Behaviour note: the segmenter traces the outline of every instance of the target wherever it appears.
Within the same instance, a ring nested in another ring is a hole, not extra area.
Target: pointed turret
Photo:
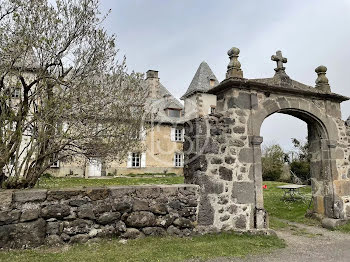
[[[219,84],[219,82],[207,63],[204,60],[200,65],[195,74],[191,82],[189,87],[186,92],[181,98],[181,100],[184,100],[185,108],[185,116],[189,118],[201,116],[213,113],[215,112],[216,104],[216,96],[211,94],[207,94],[208,90],[209,90]]]
[[[181,100],[183,100],[188,97],[196,93],[205,93],[210,89],[215,86],[219,84],[219,83],[216,77],[209,66],[204,60],[200,65],[190,84],[190,85],[186,92],[181,98]]]

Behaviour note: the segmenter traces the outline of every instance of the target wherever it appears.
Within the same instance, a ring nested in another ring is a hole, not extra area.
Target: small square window
[[[182,167],[183,165],[183,154],[181,153],[175,153],[174,158],[175,167]]]
[[[213,106],[211,106],[210,110],[210,114],[214,114],[215,113],[215,109],[217,109]]]
[[[175,141],[183,141],[183,138],[182,129],[176,128],[175,131]]]
[[[132,153],[132,159],[131,166],[134,167],[141,167],[141,154],[139,153]]]
[[[21,93],[21,89],[19,88],[15,88],[12,93],[12,95],[11,93],[12,98],[20,98]]]

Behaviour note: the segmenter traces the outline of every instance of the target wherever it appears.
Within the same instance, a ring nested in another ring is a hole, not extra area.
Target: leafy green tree
[[[281,176],[283,172],[283,168],[285,156],[285,154],[282,149],[278,144],[277,144],[270,146],[263,149],[262,166],[263,178],[264,180],[273,181],[278,181]]]
[[[296,149],[296,156],[292,161],[290,164],[291,171],[299,178],[303,181],[305,182],[309,181],[311,177],[310,166],[311,157],[309,153],[309,149],[308,142],[303,143],[303,142],[293,137],[292,142],[293,144]]]

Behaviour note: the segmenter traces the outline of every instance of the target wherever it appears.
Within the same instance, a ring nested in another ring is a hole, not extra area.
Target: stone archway
[[[314,207],[314,212],[328,217],[343,218],[338,209],[331,208],[338,205],[336,203],[336,197],[334,194],[334,187],[333,183],[334,179],[333,175],[337,175],[337,171],[334,168],[336,164],[332,159],[332,140],[329,139],[329,133],[327,127],[324,122],[309,111],[301,110],[299,108],[285,107],[281,107],[281,109],[267,115],[265,119],[271,115],[277,113],[286,114],[297,118],[303,121],[307,124],[308,132],[309,151],[311,155],[311,178],[312,192]],[[261,167],[261,158],[257,157],[253,164],[258,166],[254,169],[255,175],[256,189],[261,187],[260,183],[262,174]],[[253,145],[254,151],[261,150],[260,143],[256,143]],[[260,136],[260,126],[259,130],[256,130],[256,137]],[[255,203],[259,206],[263,206],[263,203]],[[262,194],[262,190],[257,193]],[[276,123],[276,128],[278,128],[278,124]],[[262,199],[262,197],[258,197],[257,199]],[[251,118],[255,118],[253,114]],[[261,155],[258,151],[257,155]],[[332,167],[334,171],[331,173]]]
[[[292,115],[308,123],[308,129],[311,145],[312,159],[313,197],[315,205],[315,212],[332,219],[344,219],[350,216],[350,129],[341,118],[340,103],[349,99],[348,98],[331,92],[325,73],[327,69],[323,66],[318,67],[316,71],[318,75],[315,88],[305,85],[293,80],[286,74],[283,65],[286,60],[279,51],[271,58],[278,63],[274,78],[244,80],[238,59],[239,50],[234,48],[229,51],[231,61],[228,67],[227,78],[208,92],[217,96],[217,113],[204,117],[194,119],[185,124],[186,134],[186,140],[184,144],[185,160],[184,174],[186,182],[200,185],[201,195],[198,217],[199,224],[222,229],[238,229],[243,230],[268,228],[267,214],[263,207],[261,153],[260,146],[263,140],[260,134],[260,128],[265,118],[277,112]]]

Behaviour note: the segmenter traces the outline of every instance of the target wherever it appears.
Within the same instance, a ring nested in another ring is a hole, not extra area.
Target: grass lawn
[[[342,226],[337,227],[335,230],[345,233],[350,233],[350,222],[348,222],[348,223]]]
[[[272,236],[257,236],[239,235],[232,233],[224,233],[220,234],[199,236],[189,238],[166,237],[162,238],[150,237],[142,239],[130,240],[124,245],[116,239],[110,240],[103,240],[94,243],[80,244],[58,248],[43,247],[32,250],[0,251],[0,261],[5,262],[47,262],[51,261],[60,262],[69,262],[84,261],[84,262],[113,261],[182,261],[190,259],[197,259],[204,260],[217,257],[226,257],[243,256],[250,254],[266,253],[275,249],[285,247],[284,241]]]
[[[319,222],[313,219],[307,218],[305,217],[308,207],[310,203],[311,195],[311,187],[309,186],[300,189],[300,192],[304,197],[295,201],[290,201],[282,199],[284,192],[282,189],[277,188],[277,186],[286,184],[288,183],[264,181],[263,184],[267,185],[267,189],[264,189],[264,208],[268,211],[270,218],[270,226],[273,228],[283,228],[285,223],[281,222],[280,219],[301,223],[312,225],[318,224]]]
[[[100,179],[70,178],[41,178],[39,182],[35,188],[44,188],[48,189],[55,188],[63,188],[86,187],[102,186],[135,185],[140,185],[163,184],[180,184],[184,183],[184,177],[174,176],[167,177],[133,177],[127,178],[129,177],[111,178]]]

